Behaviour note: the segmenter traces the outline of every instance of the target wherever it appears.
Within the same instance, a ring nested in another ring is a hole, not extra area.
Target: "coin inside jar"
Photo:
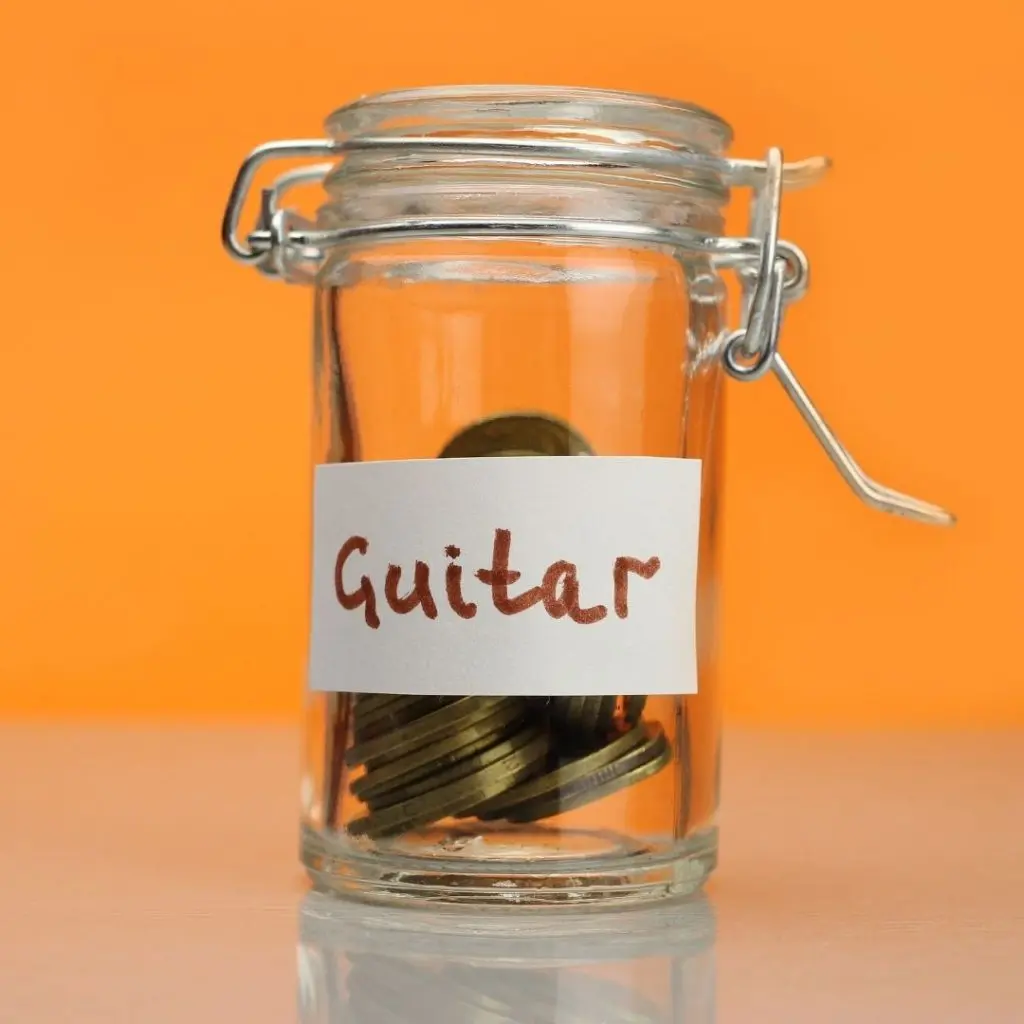
[[[410,696],[377,705],[367,712],[357,703],[355,712],[354,735],[357,743],[362,743],[386,734],[431,712],[452,703],[457,698],[430,696]]]
[[[540,734],[524,745],[511,751],[505,756],[473,774],[352,821],[348,826],[349,834],[382,837],[398,834],[464,811],[506,790],[534,772],[545,760],[549,745],[548,736]]]
[[[527,710],[524,703],[509,700],[478,720],[466,723],[457,730],[442,735],[433,741],[410,750],[398,748],[387,757],[374,759],[363,776],[355,780],[350,787],[353,794],[368,802],[372,802],[391,790],[420,777],[424,772],[437,770],[480,751],[507,737],[527,720]]]
[[[500,818],[533,801],[544,801],[555,797],[564,789],[619,761],[644,745],[650,739],[646,727],[639,726],[623,734],[596,751],[575,758],[566,762],[550,764],[545,772],[522,783],[492,800],[475,808],[476,815],[485,821]],[[559,761],[557,748],[553,753],[552,761]]]
[[[634,726],[639,722],[645,698],[620,697],[613,696],[559,697],[551,698],[547,705],[548,712],[555,725],[566,732],[566,740],[583,748],[589,748],[605,741],[615,725],[616,713],[621,700],[624,707],[622,719],[628,726]]]
[[[504,812],[503,817],[510,822],[524,822],[537,821],[573,810],[622,790],[654,775],[671,762],[672,750],[660,726],[643,727],[645,734],[642,742],[616,759],[594,770],[583,777],[561,787],[557,793],[518,804]]]
[[[554,697],[550,702],[548,710],[553,721],[570,734],[570,739],[574,739],[585,745],[592,745],[599,739],[603,739],[612,723],[616,702],[616,697],[588,696]],[[602,722],[606,722],[602,730]]]
[[[409,780],[377,797],[367,797],[366,801],[374,812],[385,809],[396,804],[410,801],[418,796],[442,789],[448,785],[470,776],[477,776],[491,765],[508,757],[529,743],[542,739],[547,743],[547,736],[537,724],[527,724],[507,738],[494,742],[480,750],[456,760],[440,770],[435,769],[425,775]]]
[[[505,414],[481,420],[471,425],[451,439],[440,453],[439,458],[471,458],[487,456],[560,456],[592,455],[593,451],[584,439],[569,425],[551,416],[536,414]]]
[[[354,704],[357,710],[364,714],[369,714],[381,707],[390,703],[404,699],[406,695],[385,693],[355,693],[354,698]]]
[[[437,709],[412,719],[385,733],[355,744],[346,754],[346,762],[351,765],[362,763],[370,767],[376,763],[376,759],[386,755],[390,757],[397,749],[414,750],[440,735],[485,718],[504,703],[517,702],[518,698],[486,697],[459,697]]]

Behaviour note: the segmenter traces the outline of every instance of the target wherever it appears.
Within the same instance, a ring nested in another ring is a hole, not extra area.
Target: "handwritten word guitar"
[[[561,559],[549,565],[539,584],[512,596],[509,589],[520,580],[521,573],[510,568],[512,532],[505,529],[495,529],[491,566],[477,570],[475,578],[490,589],[493,606],[503,615],[514,616],[540,604],[552,619],[566,618],[580,625],[594,624],[606,618],[609,610],[604,604],[581,607],[577,565]],[[366,625],[373,629],[380,627],[377,592],[367,574],[361,576],[358,586],[350,590],[345,585],[346,565],[354,555],[367,555],[369,543],[365,537],[352,535],[341,547],[336,558],[334,577],[337,599],[344,609],[354,611],[362,607]],[[412,588],[403,595],[399,593],[402,571],[398,565],[389,565],[384,580],[384,598],[388,607],[397,615],[406,615],[419,608],[428,619],[436,619],[439,611],[430,584],[430,568],[425,562],[417,560],[414,567]],[[648,581],[662,568],[658,556],[642,561],[634,557],[620,556],[615,559],[612,571],[614,612],[619,619],[627,619],[629,614],[628,589],[631,574]],[[478,605],[464,597],[462,581],[463,567],[456,562],[462,551],[450,544],[445,550],[449,561],[445,573],[445,592],[449,607],[459,617],[467,620],[476,617]]]

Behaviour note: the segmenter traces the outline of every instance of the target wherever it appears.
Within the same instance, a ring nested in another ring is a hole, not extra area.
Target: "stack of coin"
[[[355,706],[354,743],[345,756],[348,765],[364,765],[364,774],[353,782],[350,790],[366,804],[369,813],[349,824],[349,833],[376,836],[399,834],[446,817],[469,815],[475,806],[501,794],[537,772],[545,765],[551,741],[541,722],[531,719],[528,702],[522,698],[482,697],[441,698],[433,697],[386,697],[382,695],[358,695]]]
[[[646,701],[646,696],[579,696],[551,698],[546,705],[548,714],[557,727],[566,734],[567,741],[576,740],[582,747],[590,747],[607,738],[617,724],[633,726],[639,723]]]
[[[345,756],[348,765],[365,769],[349,788],[366,806],[366,813],[347,825],[350,833],[378,837],[400,834],[448,817],[537,821],[587,804],[651,776],[668,763],[672,752],[662,729],[642,722],[646,696],[583,696],[548,698],[402,696],[359,693],[354,702],[353,744]],[[440,453],[442,458],[473,458],[487,456],[590,455],[593,451],[572,427],[546,416],[517,414],[483,420],[455,436]]]
[[[538,821],[579,807],[650,777],[667,764],[671,758],[671,749],[660,726],[641,723],[606,740],[589,752],[575,752],[568,757],[559,753],[557,736],[553,736],[554,757],[550,757],[544,771],[522,782],[474,809],[475,815],[483,820],[498,819],[519,822]]]

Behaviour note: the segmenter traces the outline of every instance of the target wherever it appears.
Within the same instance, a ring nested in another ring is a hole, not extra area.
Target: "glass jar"
[[[716,660],[717,508],[721,497],[723,380],[775,376],[858,496],[877,508],[946,525],[950,514],[866,478],[829,430],[778,351],[782,309],[807,287],[807,261],[798,247],[777,237],[782,190],[814,183],[828,166],[821,158],[788,165],[774,148],[762,162],[728,158],[731,129],[711,112],[669,100],[588,90],[483,87],[384,94],[344,107],[327,120],[328,139],[270,143],[253,152],[240,169],[223,223],[223,242],[233,256],[283,280],[310,284],[314,299],[315,463],[309,671],[303,792],[302,858],[318,888],[382,899],[546,904],[635,900],[691,891],[716,865],[721,688]],[[236,227],[256,170],[269,158],[323,157],[332,162],[289,170],[263,191],[258,223],[243,241]],[[321,180],[327,198],[312,221],[281,205],[288,187]],[[734,188],[752,189],[750,237],[726,236],[724,210]],[[739,281],[738,311],[730,318],[726,274]]]

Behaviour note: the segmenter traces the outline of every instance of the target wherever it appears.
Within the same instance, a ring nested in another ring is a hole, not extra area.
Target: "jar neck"
[[[498,85],[429,88],[372,95],[334,111],[326,120],[327,134],[338,141],[369,135],[392,134],[428,136],[440,133],[468,134],[515,133],[574,135],[605,141],[691,148],[721,155],[732,142],[732,129],[716,115],[695,105],[653,96],[592,89]]]
[[[328,134],[344,149],[344,157],[324,182],[331,201],[320,211],[319,224],[329,229],[410,217],[488,216],[561,217],[647,223],[719,234],[729,193],[720,173],[720,158],[731,139],[729,126],[712,114],[689,105],[644,96],[588,90],[483,87],[472,89],[432,89],[370,97],[337,111],[327,121]]]

